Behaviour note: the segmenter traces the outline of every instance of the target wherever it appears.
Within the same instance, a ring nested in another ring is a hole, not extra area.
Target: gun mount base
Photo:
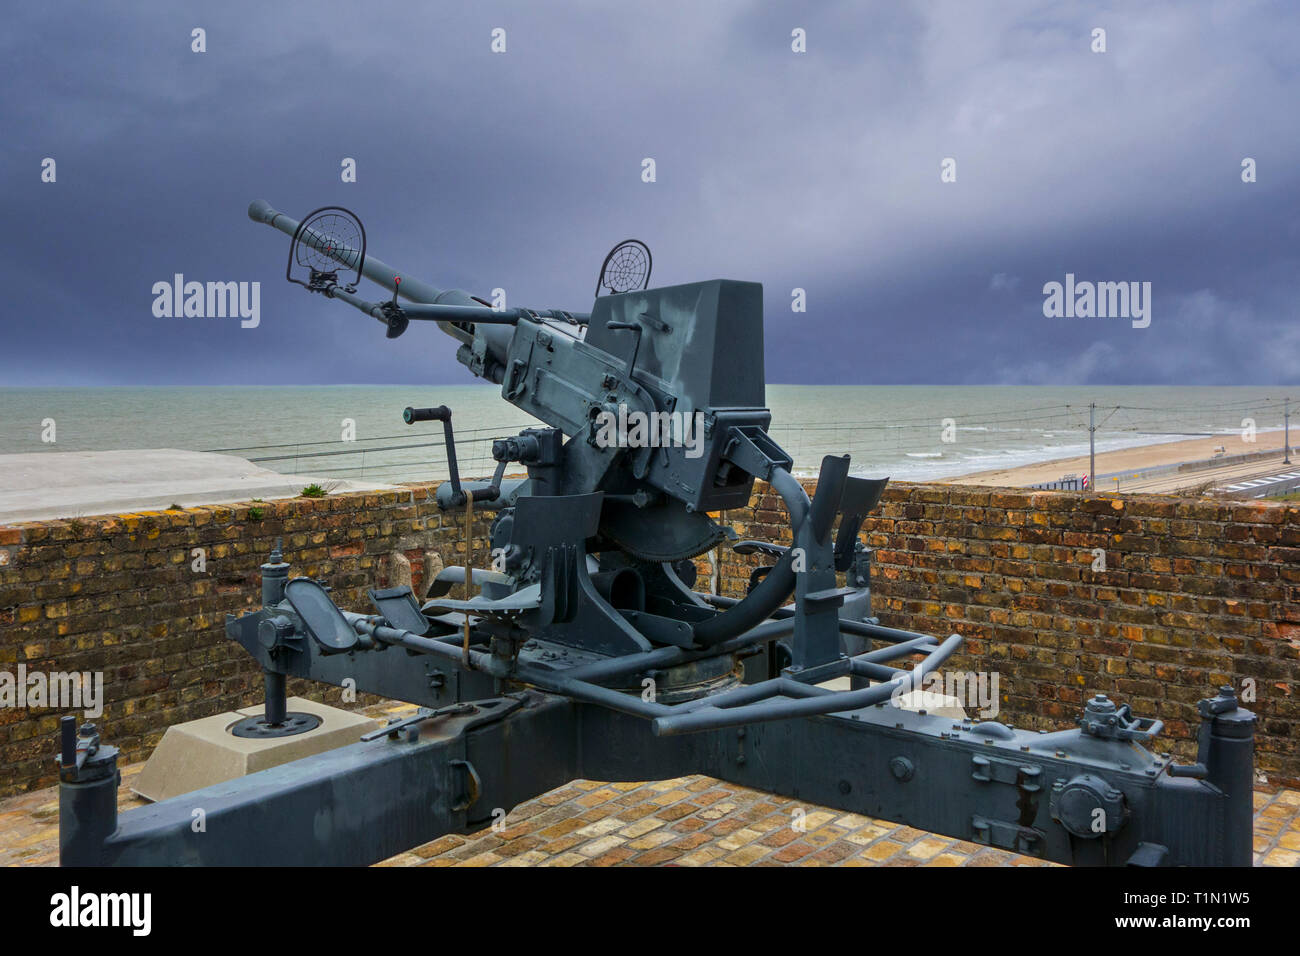
[[[703,774],[744,786],[1062,863],[1085,865],[1154,864],[1185,866],[1250,865],[1251,738],[1231,735],[1254,720],[1239,708],[1223,712],[1233,726],[1214,727],[1209,779],[1178,778],[1166,773],[1170,762],[1129,742],[1095,737],[1078,730],[1043,735],[989,723],[965,723],[880,705],[849,713],[730,728],[683,736],[651,738],[638,718],[549,694],[523,690],[426,715],[397,734],[388,734],[121,814],[116,811],[116,752],[61,774],[61,852],[64,865],[355,865],[375,863],[438,837],[483,829],[522,802],[575,779],[637,781]],[[200,831],[190,825],[200,809],[206,822]]]

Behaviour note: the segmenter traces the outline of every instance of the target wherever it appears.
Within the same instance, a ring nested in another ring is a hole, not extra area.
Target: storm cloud
[[[293,216],[336,202],[361,215],[374,253],[433,284],[481,293],[504,287],[510,305],[588,309],[603,253],[630,235],[653,249],[655,285],[723,276],[764,283],[769,382],[856,384],[1282,384],[1296,380],[1300,210],[1300,8],[1288,3],[749,3],[204,4],[148,3],[99,8],[56,1],[12,7],[0,43],[4,253],[0,260],[0,386],[469,382],[447,338],[426,327],[389,342],[374,321],[282,281],[288,238],[246,219],[248,201],[261,197]],[[1123,320],[1044,318],[1042,287],[1069,274],[1091,281],[1152,283],[1152,324],[1140,330]],[[152,286],[179,273],[194,281],[261,282],[261,322],[154,316]],[[357,182],[341,182],[343,159],[356,159]],[[807,312],[791,312],[793,289],[806,289]],[[493,29],[505,29],[506,53],[491,52]],[[43,159],[56,160],[56,182],[42,182]],[[794,29],[806,30],[806,53],[791,50]],[[641,181],[644,158],[655,159],[656,182]],[[955,159],[956,181],[941,182],[941,163]],[[193,29],[205,30],[206,52],[191,51]],[[1242,182],[1243,159],[1253,159],[1258,181]],[[1106,52],[1093,52],[1095,29],[1105,29]]]

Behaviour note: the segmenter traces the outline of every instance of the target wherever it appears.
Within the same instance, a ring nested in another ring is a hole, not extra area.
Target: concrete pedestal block
[[[922,689],[898,696],[897,703],[901,709],[912,711],[924,711],[929,714],[949,718],[956,721],[963,721],[969,718],[962,703],[958,698],[941,693],[926,691]]]
[[[235,737],[228,729],[245,718],[260,716],[264,709],[255,707],[225,713],[169,727],[132,787],[133,792],[151,801],[159,801],[357,742],[361,735],[380,726],[376,719],[295,697],[288,700],[288,711],[311,714],[321,717],[321,725],[309,731],[286,737],[257,739]]]

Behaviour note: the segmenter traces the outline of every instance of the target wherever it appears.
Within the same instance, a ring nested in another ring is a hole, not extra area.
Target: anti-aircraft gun
[[[545,424],[494,442],[492,479],[461,481],[450,409],[407,407],[406,423],[438,422],[445,429],[450,477],[437,491],[438,506],[470,521],[476,509],[492,511],[490,561],[442,570],[421,600],[408,586],[371,591],[368,611],[340,610],[320,582],[291,575],[279,548],[262,567],[261,609],[227,619],[226,632],[259,661],[266,675],[266,713],[233,729],[249,737],[300,733],[312,722],[287,712],[285,679],[305,677],[420,705],[418,713],[347,746],[120,815],[115,806],[116,751],[66,717],[61,764],[61,860],[71,864],[371,863],[444,834],[481,829],[499,812],[572,779],[643,780],[697,773],[1051,860],[1086,865],[1249,865],[1251,858],[1253,717],[1227,687],[1202,703],[1198,763],[1183,767],[1143,747],[1163,726],[1099,695],[1088,702],[1077,729],[1038,733],[901,706],[963,643],[883,626],[870,613],[870,557],[858,534],[887,481],[852,476],[848,456],[824,457],[812,499],[792,473],[792,459],[770,436],[764,388],[761,285],[725,279],[649,289],[650,250],[631,240],[606,257],[591,313],[495,307],[464,292],[438,290],[370,256],[361,222],[344,208],[324,207],[298,222],[257,200],[248,215],[291,236],[287,279],[371,315],[396,339],[414,322],[432,322],[459,342],[457,357],[473,374],[501,386],[502,397]],[[721,515],[746,506],[759,479],[780,495],[790,519],[790,544],[737,540]],[[697,592],[692,559],[720,546],[768,558],[739,599]],[[388,290],[390,298],[370,302],[356,291],[363,277]],[[206,833],[188,827],[194,806],[205,808]]]

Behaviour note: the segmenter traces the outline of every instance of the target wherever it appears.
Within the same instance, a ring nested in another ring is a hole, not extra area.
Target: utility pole
[[[1284,464],[1290,464],[1289,451],[1289,397],[1284,400],[1284,432],[1285,436],[1284,441]]]
[[[1097,488],[1097,475],[1095,463],[1095,412],[1096,404],[1094,402],[1090,404],[1089,422],[1090,420],[1089,429],[1090,459],[1089,481],[1092,488]]]

